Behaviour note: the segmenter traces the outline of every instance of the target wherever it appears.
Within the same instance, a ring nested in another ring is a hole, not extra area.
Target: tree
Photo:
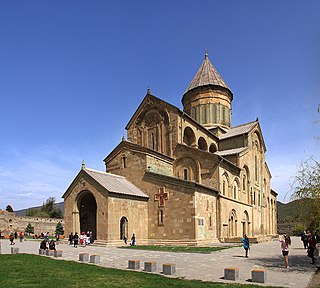
[[[12,206],[11,205],[7,205],[6,207],[6,211],[10,212],[14,212]]]
[[[63,216],[61,211],[60,208],[55,206],[55,198],[53,197],[49,197],[43,205],[41,209],[41,211],[46,213],[50,218],[62,218]]]
[[[297,175],[293,179],[291,185],[293,192],[291,199],[302,199],[305,201],[301,201],[302,205],[307,205],[309,208],[305,214],[305,223],[307,228],[311,230],[320,228],[320,162],[313,157],[309,157],[300,164],[298,168]]]
[[[28,223],[28,224],[25,229],[25,233],[26,231],[29,235],[29,237],[31,232],[33,235],[34,231],[34,227],[30,224],[32,223]]]
[[[62,226],[61,222],[58,222],[56,226],[56,228],[55,233],[61,235],[65,234],[64,233],[63,224]]]

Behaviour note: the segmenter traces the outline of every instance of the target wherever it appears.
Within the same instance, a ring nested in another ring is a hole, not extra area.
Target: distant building
[[[245,233],[260,240],[266,240],[276,234],[276,194],[270,187],[271,174],[265,161],[266,148],[258,119],[252,122],[232,127],[231,122],[231,103],[233,99],[233,93],[205,55],[203,63],[182,98],[183,111],[151,94],[149,90],[136,111],[127,124],[127,140],[123,139],[105,159],[106,172],[97,171],[83,167],[64,194],[65,222],[66,235],[71,232],[92,231],[96,239],[112,244],[119,244],[124,237],[129,238],[135,233],[138,243],[201,245],[221,241],[236,241]]]

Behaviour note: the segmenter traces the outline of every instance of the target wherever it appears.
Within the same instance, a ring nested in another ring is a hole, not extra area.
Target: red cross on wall
[[[164,207],[165,205],[165,200],[168,200],[168,194],[169,193],[165,192],[165,187],[160,187],[159,189],[159,193],[157,194],[155,194],[155,201],[159,201],[158,202],[159,207]]]

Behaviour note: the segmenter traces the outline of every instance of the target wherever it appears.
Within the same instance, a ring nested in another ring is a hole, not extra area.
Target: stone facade
[[[123,139],[105,159],[106,173],[91,178],[85,177],[89,171],[83,168],[65,194],[65,219],[67,232],[80,231],[81,205],[79,201],[83,194],[91,195],[96,224],[94,226],[96,239],[112,244],[119,243],[123,237],[123,219],[126,219],[126,238],[135,233],[140,243],[162,244],[203,245],[219,241],[236,241],[245,234],[258,240],[267,240],[276,234],[276,194],[270,187],[271,174],[265,161],[266,148],[260,125],[258,120],[238,126],[231,127],[231,102],[233,98],[232,92],[212,65],[207,56],[183,97],[184,111],[156,97],[149,91],[126,126],[127,140]],[[113,191],[114,187],[107,187],[104,181],[114,182],[116,178],[111,178],[107,175],[118,175],[132,183],[140,192],[130,195],[124,191]]]

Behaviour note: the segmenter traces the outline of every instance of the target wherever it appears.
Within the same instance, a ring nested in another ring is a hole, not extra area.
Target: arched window
[[[200,137],[198,141],[198,148],[204,151],[207,151],[208,147],[207,149],[207,144],[204,138],[202,137]]]
[[[237,181],[234,181],[233,188],[233,198],[236,199],[238,198],[238,185]]]
[[[127,168],[127,158],[125,155],[121,157],[121,168]]]
[[[242,180],[243,193],[244,192],[246,192],[246,185],[247,179],[246,181],[246,176],[244,173]]]
[[[215,144],[211,144],[209,148],[209,152],[214,153],[217,151],[216,145]]]
[[[193,131],[190,127],[186,127],[184,131],[183,140],[184,144],[187,144],[185,145],[191,146],[195,145],[195,135]]]

